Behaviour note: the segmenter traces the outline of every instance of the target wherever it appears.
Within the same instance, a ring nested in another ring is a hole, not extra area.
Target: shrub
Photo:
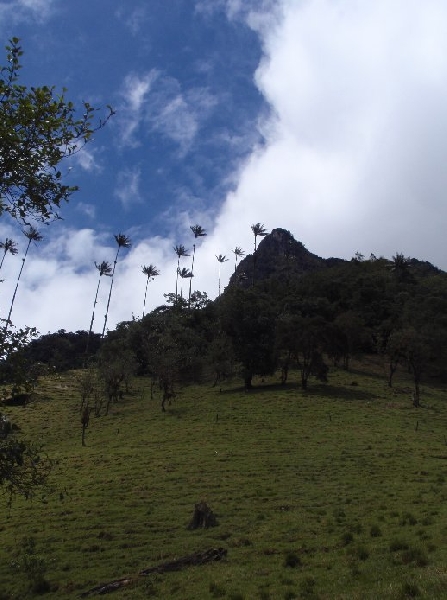
[[[407,582],[403,584],[401,594],[401,598],[403,599],[414,598],[420,596],[420,591],[418,587],[415,583],[411,582]]]
[[[390,541],[390,552],[397,552],[402,550],[406,550],[409,548],[409,544],[403,540],[397,539]]]
[[[12,562],[12,567],[21,572],[27,577],[30,591],[36,594],[42,594],[50,591],[50,585],[45,577],[47,569],[47,565],[45,559],[36,552],[36,543],[34,537],[27,537],[22,540],[20,545],[16,560]]]
[[[225,596],[226,592],[225,588],[221,586],[214,582],[211,582],[209,586],[209,590],[213,598],[220,598]]]
[[[351,532],[347,532],[343,534],[341,538],[341,542],[343,546],[346,546],[353,542],[353,540],[354,538],[352,533]]]
[[[284,566],[290,568],[295,568],[301,566],[302,564],[301,558],[297,555],[294,553],[290,552],[286,554],[284,561]]]
[[[405,564],[415,563],[417,567],[422,567],[427,566],[429,561],[428,556],[424,548],[418,547],[410,547],[409,549],[403,552],[402,557],[402,563]]]

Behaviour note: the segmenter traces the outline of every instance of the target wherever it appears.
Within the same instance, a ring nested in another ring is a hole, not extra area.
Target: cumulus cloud
[[[264,57],[256,73],[257,86],[272,108],[268,121],[261,124],[266,138],[265,148],[257,148],[242,167],[236,191],[229,195],[218,218],[215,235],[236,242],[247,241],[249,222],[262,221],[270,227],[286,226],[312,250],[324,256],[335,255],[350,258],[356,250],[389,256],[398,250],[445,266],[442,231],[447,217],[443,195],[447,179],[441,160],[447,148],[445,106],[447,98],[447,40],[443,33],[447,25],[447,9],[441,0],[409,5],[399,0],[360,4],[351,0],[334,3],[327,0],[314,0],[306,3],[284,0],[271,15],[270,26],[266,28],[266,12],[260,21],[253,12],[247,21],[262,35]]]

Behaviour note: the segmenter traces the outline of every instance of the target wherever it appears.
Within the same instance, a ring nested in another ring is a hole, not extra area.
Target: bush
[[[403,584],[401,594],[401,598],[403,599],[414,598],[420,596],[420,591],[418,587],[415,583],[409,582],[407,582]]]
[[[302,562],[299,556],[294,553],[290,552],[285,556],[284,565],[284,566],[290,568],[294,568],[298,567],[302,565]]]
[[[377,525],[372,525],[370,529],[370,533],[371,537],[380,537],[382,534],[380,527]]]

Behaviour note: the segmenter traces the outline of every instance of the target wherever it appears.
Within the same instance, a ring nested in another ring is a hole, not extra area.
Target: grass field
[[[245,394],[237,380],[218,389],[205,386],[185,388],[164,414],[158,397],[151,400],[149,380],[135,380],[131,394],[113,406],[109,415],[90,419],[85,448],[81,446],[80,402],[73,373],[41,382],[38,401],[26,407],[11,407],[4,411],[30,438],[42,441],[49,456],[57,462],[51,477],[52,490],[43,502],[16,500],[10,510],[4,506],[0,526],[0,600],[36,597],[29,589],[40,574],[51,585],[47,597],[73,599],[101,583],[129,575],[133,582],[112,594],[115,599],[165,598],[194,600],[203,598],[252,599],[360,599],[447,598],[447,391],[426,385],[422,390],[422,409],[412,408],[410,383],[397,375],[394,389],[387,389],[384,375],[373,362],[355,363],[353,371],[331,370],[328,385],[311,382],[307,393],[300,390],[293,375],[288,385],[280,386],[274,380],[256,381],[256,389]],[[138,576],[140,570],[197,552],[222,547],[227,550],[226,559],[172,573]],[[219,524],[211,529],[187,530],[196,503],[204,499],[215,513]]]

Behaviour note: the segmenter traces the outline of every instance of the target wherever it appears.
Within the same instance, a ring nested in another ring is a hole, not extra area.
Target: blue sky
[[[19,36],[24,51],[22,81],[31,85],[53,85],[68,88],[67,97],[77,103],[85,99],[99,108],[111,103],[117,114],[75,160],[65,166],[67,181],[81,187],[62,211],[63,220],[42,229],[45,240],[31,249],[19,288],[12,318],[18,324],[36,325],[41,331],[88,329],[97,278],[94,261],[114,261],[116,232],[124,233],[133,240],[132,250],[123,252],[118,265],[108,325],[141,315],[145,281],[141,265],[156,264],[162,274],[149,285],[149,308],[163,303],[163,292],[174,292],[176,259],[173,246],[181,243],[192,249],[191,224],[200,223],[208,232],[197,250],[193,289],[205,290],[212,299],[218,292],[218,253],[230,258],[221,268],[224,286],[233,270],[235,245],[250,253],[253,246],[250,224],[261,221],[267,229],[286,227],[315,254],[351,258],[356,251],[390,257],[398,251],[447,268],[445,247],[447,170],[444,165],[447,148],[447,5],[441,0],[412,3],[396,0],[360,3],[355,0],[76,0],[0,0],[0,34],[5,46],[10,37]],[[0,314],[5,314],[21,262],[20,255],[6,259],[2,274]],[[26,248],[20,229],[4,219],[0,225],[0,239],[11,237]],[[94,329],[101,331],[108,281],[104,281]]]

